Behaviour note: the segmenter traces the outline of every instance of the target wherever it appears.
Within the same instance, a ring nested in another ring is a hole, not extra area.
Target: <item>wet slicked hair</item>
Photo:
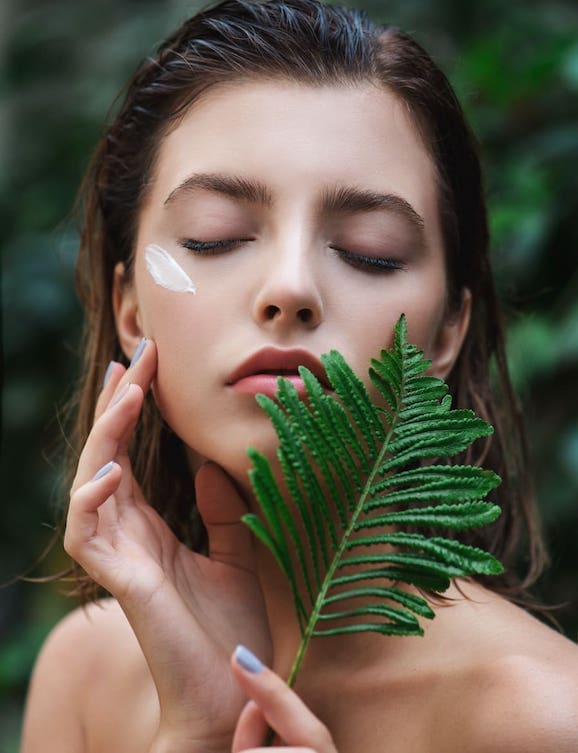
[[[391,91],[403,102],[432,160],[437,178],[438,206],[444,242],[448,285],[448,317],[459,308],[464,287],[472,293],[472,318],[460,356],[448,380],[456,406],[471,408],[495,425],[495,435],[456,462],[484,463],[504,479],[495,496],[504,512],[495,524],[460,538],[491,551],[506,564],[505,575],[488,580],[487,586],[520,602],[527,598],[527,587],[541,571],[545,557],[527,469],[526,446],[519,409],[508,376],[504,349],[503,324],[491,274],[486,211],[477,144],[448,80],[418,43],[395,27],[374,25],[364,13],[308,0],[226,0],[194,15],[163,43],[154,56],[143,61],[126,90],[118,113],[100,140],[82,187],[83,226],[77,272],[78,288],[86,310],[84,368],[77,397],[71,473],[90,429],[104,370],[111,359],[124,360],[115,329],[111,296],[114,266],[122,261],[130,279],[139,214],[153,175],[160,142],[192,104],[209,91],[249,81],[284,80],[314,87],[370,83]],[[131,451],[135,474],[148,498],[181,539],[194,548],[203,550],[206,535],[195,510],[192,479],[183,444],[163,422],[151,397],[147,397]],[[81,579],[83,593],[95,593],[94,584]]]

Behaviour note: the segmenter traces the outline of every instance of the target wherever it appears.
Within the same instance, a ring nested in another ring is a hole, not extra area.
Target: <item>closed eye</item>
[[[242,244],[252,239],[237,239],[206,241],[200,241],[193,239],[182,239],[178,241],[178,244],[198,255],[217,255],[233,249]]]
[[[386,273],[399,270],[403,270],[407,267],[403,262],[395,259],[380,256],[376,257],[351,252],[347,250],[335,247],[332,247],[336,254],[347,263],[358,269],[369,272]]]

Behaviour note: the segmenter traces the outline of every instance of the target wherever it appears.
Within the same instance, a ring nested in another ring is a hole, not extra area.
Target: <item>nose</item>
[[[264,269],[261,283],[254,302],[254,319],[261,326],[288,331],[295,327],[316,328],[323,320],[323,307],[321,295],[312,266],[311,254],[306,251],[295,248],[288,248],[284,253],[270,253],[268,263]]]

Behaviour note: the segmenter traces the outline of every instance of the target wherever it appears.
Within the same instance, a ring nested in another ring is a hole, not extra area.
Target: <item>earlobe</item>
[[[126,357],[130,359],[143,336],[139,307],[134,284],[126,279],[124,263],[119,263],[115,266],[114,273],[112,299],[117,333],[120,345]]]
[[[432,358],[432,365],[429,370],[431,374],[445,380],[450,373],[458,357],[470,323],[472,299],[471,292],[467,287],[462,290],[462,301],[458,311],[448,316],[441,326]]]

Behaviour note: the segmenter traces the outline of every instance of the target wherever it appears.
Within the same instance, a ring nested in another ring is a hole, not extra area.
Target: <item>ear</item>
[[[432,362],[429,373],[442,379],[446,379],[453,367],[458,357],[469,326],[471,311],[472,296],[470,289],[464,288],[462,292],[462,299],[459,311],[448,315],[442,324],[438,333],[433,351],[430,355]]]
[[[119,263],[115,266],[114,273],[112,297],[117,334],[122,349],[127,359],[131,358],[143,336],[139,307],[134,284],[126,279],[124,263]]]

